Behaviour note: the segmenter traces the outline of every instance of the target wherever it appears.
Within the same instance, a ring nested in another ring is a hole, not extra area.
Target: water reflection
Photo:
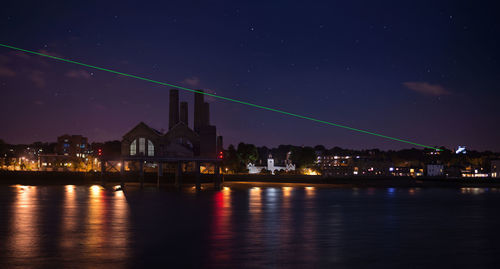
[[[128,207],[122,191],[109,192],[97,185],[92,185],[88,194],[88,213],[87,222],[85,226],[85,251],[91,259],[107,258],[108,259],[125,259],[127,254],[128,226]],[[109,249],[107,252],[99,251],[102,249]]]
[[[35,264],[42,266],[50,261],[49,257],[59,256],[58,265],[65,267],[72,267],[80,261],[91,262],[97,264],[102,263],[109,259],[124,261],[128,254],[129,226],[128,204],[122,192],[109,192],[99,186],[86,187],[82,186],[67,185],[63,188],[57,187],[41,187],[16,185],[13,189],[13,199],[10,205],[10,224],[6,238],[6,249],[2,251],[7,265],[22,267]]]
[[[315,193],[315,188],[313,187],[305,187],[306,193],[308,196],[313,196]]]
[[[62,238],[71,238],[77,229],[78,219],[78,208],[76,198],[76,187],[73,185],[66,185],[65,188],[64,198],[63,215],[61,218],[62,226],[61,224],[62,230]],[[74,248],[79,242],[75,240],[60,240],[61,248],[63,249],[70,248]]]
[[[225,186],[221,191],[216,193],[214,197],[214,221],[212,233],[212,240],[213,244],[211,248],[212,252],[211,256],[214,260],[213,262],[217,264],[221,263],[225,263],[231,258],[232,244],[234,234],[232,230],[231,219],[232,212],[231,201],[231,189]]]
[[[497,232],[500,221],[497,213],[500,196],[497,188],[430,189],[424,188],[396,188],[392,197],[388,198],[389,188],[330,189],[301,185],[245,189],[225,188],[219,192],[202,192],[195,195],[175,192],[136,193],[108,190],[98,186],[68,186],[39,187],[19,186],[0,189],[0,224],[0,252],[0,268],[23,267],[104,267],[135,267],[284,268],[348,268],[387,264],[391,267],[404,267],[402,263],[419,261],[424,268],[433,265],[465,264],[472,268],[498,268],[493,264],[496,252],[495,245],[500,239]],[[188,266],[195,260],[197,266]]]
[[[313,187],[306,187],[305,190],[306,194],[304,198],[304,217],[302,221],[302,243],[302,248],[304,255],[304,263],[313,262],[316,260],[317,250],[317,244],[318,242],[316,226],[319,224],[317,220],[317,212],[315,209],[315,201],[316,189]]]
[[[258,221],[260,219],[262,210],[262,200],[261,193],[262,191],[260,187],[254,187],[250,189],[249,194],[250,192],[249,199],[249,210],[252,220]]]
[[[294,235],[293,217],[292,206],[291,201],[293,196],[292,196],[294,192],[294,188],[290,187],[282,187],[282,195],[283,193],[281,209],[280,224],[280,231],[279,236],[280,234],[279,240],[280,244],[287,245],[292,244],[293,235]]]
[[[461,193],[464,194],[472,194],[476,195],[486,193],[484,192],[488,192],[489,189],[487,188],[461,188]]]
[[[39,205],[37,193],[38,193],[37,187],[33,186],[26,186],[16,185],[15,188],[16,194],[14,203],[12,205],[12,222],[9,230],[10,236],[9,244],[6,245],[11,248],[7,250],[11,255],[15,262],[21,262],[24,260],[33,258],[38,256],[40,240],[39,233],[39,228],[37,225],[37,221],[39,221],[38,210],[38,205]]]

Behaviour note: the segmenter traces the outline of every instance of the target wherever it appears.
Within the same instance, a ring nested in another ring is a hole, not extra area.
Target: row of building
[[[118,162],[127,159],[128,163],[140,161],[158,164],[162,162],[181,161],[185,162],[202,160],[206,162],[216,163],[223,150],[222,136],[217,136],[216,126],[210,123],[210,104],[204,101],[204,90],[197,90],[194,94],[194,113],[193,128],[189,126],[188,102],[179,102],[179,91],[173,88],[169,93],[168,122],[169,129],[165,133],[147,125],[143,122],[139,123],[123,136],[117,148],[104,150],[105,145],[97,143],[89,144],[88,139],[81,135],[65,135],[58,137],[56,143],[50,153],[35,147],[28,147],[13,154],[6,154],[0,157],[0,168],[12,170],[63,171],[98,171],[101,159],[105,159],[107,163]]]
[[[484,167],[475,167],[471,165],[461,166],[447,166],[437,163],[431,163],[423,165],[414,165],[396,166],[392,161],[374,159],[366,156],[355,156],[321,155],[317,157],[316,164],[318,170],[322,175],[327,176],[339,177],[344,176],[402,176],[417,177],[421,176],[438,177],[473,177],[477,178],[492,177],[500,177],[500,160],[492,160],[490,172],[486,172]]]

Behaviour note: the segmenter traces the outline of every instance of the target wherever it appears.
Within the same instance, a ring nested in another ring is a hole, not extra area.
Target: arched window
[[[134,140],[130,145],[130,154],[131,156],[135,156],[137,152],[136,153],[136,148],[137,144],[136,141],[138,140]]]
[[[146,153],[145,149],[146,149],[145,143],[146,139],[144,138],[139,138],[139,154],[140,156],[144,156]]]
[[[154,145],[149,139],[148,141],[148,147],[147,145],[148,152],[148,156],[154,156]]]

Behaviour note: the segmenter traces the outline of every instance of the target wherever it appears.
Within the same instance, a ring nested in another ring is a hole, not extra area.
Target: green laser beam
[[[87,67],[120,75],[154,83],[179,89],[186,91],[203,94],[209,96],[220,99],[238,103],[262,109],[279,113],[290,116],[338,127],[358,132],[372,135],[396,141],[414,145],[425,148],[433,149],[441,152],[441,149],[405,140],[380,134],[335,123],[330,122],[301,115],[288,112],[281,110],[263,106],[247,102],[234,99],[213,94],[199,91],[175,85],[150,79],[129,74],[116,71],[83,63],[70,60],[37,52],[11,46],[0,43],[0,46],[28,53],[50,58],[61,61],[75,64]]]

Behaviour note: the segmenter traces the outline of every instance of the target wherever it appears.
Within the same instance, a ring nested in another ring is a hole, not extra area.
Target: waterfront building
[[[353,156],[347,155],[343,156],[339,155],[321,155],[317,157],[316,164],[321,174],[325,176],[381,176],[396,175],[393,173],[394,167],[393,163],[382,159],[375,158],[371,156]]]
[[[481,167],[478,167],[468,166],[462,169],[461,170],[461,177],[465,177],[470,178],[468,177],[477,178],[484,178],[489,176],[487,172]]]
[[[87,137],[80,135],[70,135],[66,134],[57,138],[56,151],[57,155],[61,155],[80,158],[86,158],[89,153],[89,146]]]
[[[84,158],[73,156],[68,155],[52,154],[43,154],[45,155],[40,155],[37,162],[38,166],[38,170],[43,171],[58,171],[60,172],[64,171],[68,171],[77,172],[75,171],[83,172],[91,170],[87,166],[89,158],[82,159]],[[95,168],[97,169],[98,166],[96,162]]]
[[[492,160],[491,163],[491,177],[496,178],[500,178],[500,160]]]
[[[444,172],[444,166],[440,164],[428,164],[426,167],[427,176],[433,177],[438,176],[443,176]]]
[[[249,163],[247,166],[248,171],[249,169],[249,174],[256,174],[261,173],[264,169],[264,171],[268,171],[272,174],[274,175],[276,171],[280,171],[284,172],[295,171],[296,167],[294,163],[293,165],[290,158],[291,152],[287,152],[286,158],[283,164],[281,165],[276,165],[274,159],[270,153],[267,160],[267,165],[265,166],[256,166],[255,164]]]
[[[149,126],[142,121],[124,135],[121,144],[121,156],[126,157],[170,158],[198,158],[217,159],[217,149],[222,149],[222,137],[217,138],[216,131],[216,126],[210,125],[209,118],[209,103],[204,102],[204,95],[200,93],[194,93],[194,119],[193,130],[188,125],[188,106],[187,102],[181,102],[179,107],[179,90],[170,89],[169,112],[169,130],[165,132],[160,131]]]

